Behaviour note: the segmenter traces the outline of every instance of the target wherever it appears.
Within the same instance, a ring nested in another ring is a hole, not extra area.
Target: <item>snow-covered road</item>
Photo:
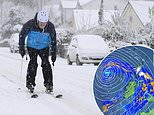
[[[20,76],[21,66],[21,58],[19,54],[14,54],[10,53],[8,48],[0,48],[0,65],[1,63],[0,70],[0,114],[7,115],[63,115],[102,115],[96,104],[93,94],[93,80],[95,72],[98,66],[90,65],[76,66],[75,64],[71,66],[66,64],[66,60],[65,59],[57,58],[57,60],[53,69],[54,75],[54,88],[55,92],[60,92],[64,95],[62,99],[56,99],[44,93],[45,88],[44,88],[43,84],[43,80],[41,68],[40,58],[38,58],[38,64],[39,64],[37,72],[36,82],[37,86],[36,85],[35,91],[38,92],[39,96],[37,99],[31,99],[29,95],[27,94],[27,90],[25,87],[25,79],[27,66],[28,62],[24,58],[23,62],[22,71],[22,76]],[[21,90],[18,89],[20,86]]]

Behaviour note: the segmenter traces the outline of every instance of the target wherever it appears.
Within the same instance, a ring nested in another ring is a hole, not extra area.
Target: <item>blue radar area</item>
[[[105,115],[154,115],[154,61],[154,51],[151,49],[147,47],[139,46],[129,46],[118,49],[111,53],[105,58],[102,61],[99,65],[95,74],[94,82],[93,85],[93,89],[96,102],[99,108],[103,113]]]

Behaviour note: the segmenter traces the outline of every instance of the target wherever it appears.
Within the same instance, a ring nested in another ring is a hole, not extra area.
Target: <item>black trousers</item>
[[[52,72],[51,65],[49,61],[49,48],[47,48],[39,50],[28,47],[27,48],[30,59],[28,66],[26,80],[26,87],[29,87],[27,86],[32,85],[33,87],[37,84],[35,84],[35,79],[37,71],[38,64],[37,63],[37,59],[38,55],[40,56],[42,63],[41,62],[42,71],[44,79],[44,86],[46,87],[47,85],[52,86],[53,86],[53,77]]]

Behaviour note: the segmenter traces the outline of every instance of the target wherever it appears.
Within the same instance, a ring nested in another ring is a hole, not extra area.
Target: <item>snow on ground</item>
[[[21,68],[21,62],[22,62],[21,58],[19,54],[14,54],[10,53],[8,48],[0,48],[0,65],[1,63],[0,70],[0,113],[4,115],[60,115],[102,115],[96,104],[94,97],[92,88],[93,86],[93,80],[95,72],[98,66],[90,65],[77,66],[74,64],[71,66],[66,64],[66,60],[64,59],[58,58],[53,69],[54,75],[54,89],[56,93],[60,93],[64,94],[62,99],[58,99],[54,98],[51,96],[44,93],[43,78],[40,65],[40,60],[38,57],[38,64],[39,64],[37,72],[36,82],[37,86],[36,86],[35,90],[39,95],[40,96],[36,99],[32,99],[29,94],[28,96],[27,90],[25,87],[25,79],[27,66],[28,62],[24,58],[23,62],[22,71],[22,76],[20,76]],[[21,87],[21,90],[17,89]]]

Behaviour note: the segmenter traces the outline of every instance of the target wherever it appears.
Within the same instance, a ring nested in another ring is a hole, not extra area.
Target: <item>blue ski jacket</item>
[[[32,31],[28,34],[27,41],[27,46],[32,48],[40,50],[41,49],[47,48],[48,46],[52,47],[52,39],[50,37],[49,33],[38,32]]]
[[[44,29],[44,30],[39,28],[37,22],[37,14],[36,14],[34,19],[29,20],[29,21],[24,24],[22,29],[19,35],[19,47],[24,47],[26,45],[28,47],[30,47],[38,50],[43,49],[49,47],[53,50],[51,51],[56,53],[56,33],[54,25],[49,21],[48,20],[47,25]],[[27,42],[25,42],[26,38],[27,36]]]

